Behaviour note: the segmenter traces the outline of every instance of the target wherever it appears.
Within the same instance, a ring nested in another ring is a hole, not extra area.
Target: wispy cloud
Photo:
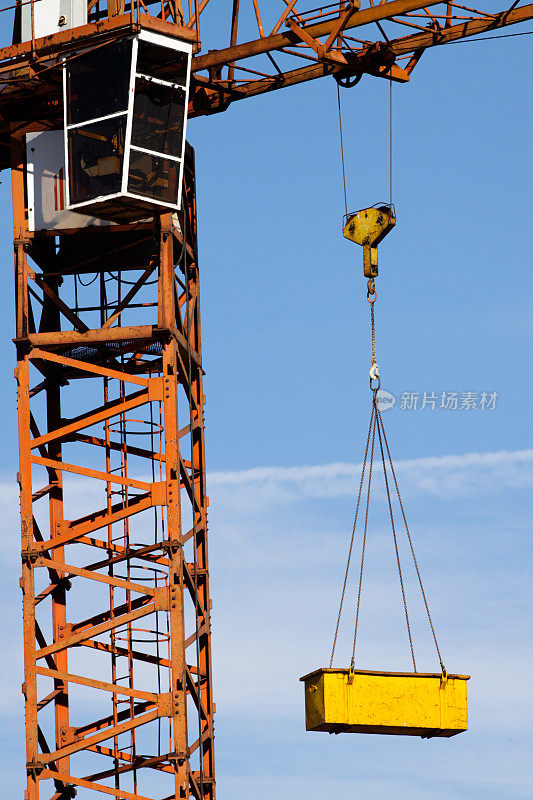
[[[416,511],[415,542],[445,661],[450,670],[470,673],[471,733],[442,744],[334,737],[303,733],[303,691],[298,676],[328,661],[355,495],[362,465],[345,463],[292,467],[266,467],[208,474],[212,595],[213,599],[213,648],[218,744],[224,766],[221,774],[222,798],[246,793],[242,773],[248,763],[259,799],[275,794],[281,799],[330,797],[347,791],[356,772],[361,791],[369,797],[446,799],[487,796],[486,785],[490,781],[490,800],[528,797],[529,784],[524,786],[528,755],[522,742],[527,731],[531,701],[527,670],[533,653],[522,628],[531,611],[526,564],[530,537],[522,535],[529,521],[520,492],[533,486],[533,450],[456,455],[399,461],[396,468],[402,492],[414,499],[407,512]],[[389,534],[385,535],[386,507],[380,506],[371,532],[359,635],[359,666],[409,669],[409,653]],[[4,669],[0,669],[4,690],[0,707],[6,733],[16,721],[22,729],[21,678],[21,639],[18,494],[14,481],[0,482],[0,531],[6,575],[0,595],[6,611],[3,621]],[[433,669],[436,663],[412,568],[404,574],[420,669]],[[95,480],[65,478],[71,508],[98,507],[103,487]],[[338,650],[340,663],[349,656],[353,634],[354,582],[351,578]],[[240,757],[232,775],[232,756],[224,755],[229,742],[233,753],[264,752],[277,766],[276,787],[262,770],[263,759]],[[386,753],[391,778],[380,783],[366,763],[380,763]],[[69,619],[76,620],[82,614],[71,591]],[[418,768],[423,747],[425,771],[415,786],[411,776]],[[284,766],[284,752],[296,753],[305,763],[296,768],[292,759]],[[147,525],[139,519],[139,540],[149,533]],[[80,692],[80,716],[90,698]],[[72,671],[85,653],[72,653]],[[148,689],[148,676],[138,672],[139,684]],[[13,767],[13,780],[22,780],[20,769]],[[448,784],[433,785],[441,772]],[[512,777],[502,762],[513,765]],[[349,774],[346,784],[337,776]],[[507,498],[513,493],[512,512]]]
[[[430,495],[444,498],[467,497],[472,495],[533,487],[533,449],[517,451],[504,451],[433,457],[397,461],[395,466],[401,491],[407,495]],[[209,490],[216,494],[219,501],[241,509],[263,503],[280,505],[305,497],[339,497],[352,495],[360,478],[362,465],[340,462],[314,466],[282,467],[259,467],[238,471],[211,472],[208,477]],[[379,478],[381,471],[380,464],[375,463],[374,468]],[[377,491],[381,494],[378,480]]]

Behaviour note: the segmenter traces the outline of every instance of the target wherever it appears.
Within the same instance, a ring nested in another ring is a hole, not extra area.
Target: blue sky
[[[449,46],[425,53],[408,86],[394,86],[394,199],[399,223],[381,247],[376,311],[378,356],[383,386],[399,399],[403,392],[498,392],[495,410],[402,410],[398,403],[384,417],[448,670],[470,674],[470,732],[446,741],[305,733],[300,675],[327,663],[353,510],[353,496],[368,420],[369,324],[360,249],[341,239],[342,197],[335,84],[329,78],[238,104],[223,115],[191,121],[188,139],[196,147],[209,479],[215,677],[218,797],[293,800],[351,795],[383,800],[523,800],[530,795],[531,640],[530,531],[533,455],[531,437],[531,272],[529,211],[531,204],[531,106],[528,98],[529,36]],[[4,172],[0,189],[5,286],[1,296],[4,443],[0,490],[4,499],[1,532],[4,556],[3,605],[3,775],[11,797],[21,796],[24,766],[21,694],[21,635],[16,484],[16,439],[9,176]],[[366,76],[356,88],[342,92],[349,209],[388,199],[388,84]],[[384,668],[409,668],[391,540],[379,485],[362,609],[360,666]],[[421,667],[436,667],[412,577],[407,573]],[[350,624],[342,630],[340,655],[348,659]]]

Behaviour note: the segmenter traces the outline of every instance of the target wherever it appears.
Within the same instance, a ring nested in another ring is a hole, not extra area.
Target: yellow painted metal
[[[383,205],[382,206],[365,208],[353,214],[347,216],[343,232],[343,235],[350,240],[362,245],[369,244],[373,246],[378,244],[396,224],[396,219],[392,207]]]
[[[378,276],[378,255],[377,246],[396,224],[396,218],[393,206],[380,205],[366,208],[345,217],[343,232],[344,237],[363,246],[364,275],[368,278],[372,278]]]
[[[305,685],[306,729],[312,731],[393,734],[429,737],[450,737],[468,729],[466,682],[470,676],[417,673],[402,673],[323,668],[315,671],[301,678]]]

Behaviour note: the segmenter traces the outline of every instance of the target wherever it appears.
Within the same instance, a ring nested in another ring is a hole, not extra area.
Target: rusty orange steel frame
[[[189,99],[189,117],[225,111],[233,102],[332,74],[342,86],[351,87],[365,74],[406,83],[426,50],[528,21],[533,18],[533,4],[516,0],[501,9],[493,9],[491,0],[484,0],[485,8],[478,9],[459,3],[434,0],[345,0],[309,10],[301,0],[231,0],[187,0],[161,0],[157,3],[137,0],[88,0],[88,25],[0,48],[0,167],[9,165],[10,121],[21,120],[59,127],[62,122],[60,61],[81,48],[96,46],[144,28],[175,36],[192,43],[194,52]],[[25,0],[32,8],[41,0]]]
[[[21,522],[27,772],[26,800],[92,797],[95,792],[126,800],[193,798],[215,800],[214,742],[204,443],[204,415],[193,151],[187,150],[183,212],[132,225],[31,233],[29,229],[25,187],[24,133],[62,126],[61,63],[80,51],[149,28],[193,43],[189,117],[224,111],[232,102],[330,74],[343,86],[355,86],[363,73],[405,83],[425,49],[532,19],[533,5],[515,3],[500,11],[471,9],[465,5],[407,0],[340,2],[309,11],[299,0],[272,2],[233,0],[225,42],[220,33],[220,18],[208,15],[221,7],[219,0],[163,0],[159,3],[90,0],[88,25],[0,49],[0,167],[12,167],[16,298],[16,333],[19,424]],[[200,23],[211,48],[202,45]]]
[[[28,789],[27,800],[37,800],[41,786],[56,800],[74,796],[74,787],[122,798],[183,797],[214,798],[213,705],[211,682],[210,626],[202,378],[193,155],[188,149],[184,210],[177,219],[168,213],[150,223],[105,231],[97,228],[56,236],[31,236],[25,216],[22,140],[13,140],[13,186],[17,299],[16,331],[19,426],[23,596]],[[154,316],[153,323],[130,325],[128,319],[141,313]]]

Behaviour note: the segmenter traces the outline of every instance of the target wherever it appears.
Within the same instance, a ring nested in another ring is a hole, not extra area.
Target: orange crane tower
[[[455,2],[346,0],[306,11],[301,0],[232,0],[224,40],[202,41],[202,27],[219,32],[220,0],[106,0],[17,0],[13,44],[0,49],[0,164],[12,172],[14,233],[20,486],[27,788],[24,800],[59,800],[103,794],[123,800],[215,798],[214,743],[204,431],[194,152],[185,142],[186,118],[224,111],[235,101],[331,74],[341,86],[353,86],[363,74],[405,83],[426,49],[532,19],[533,5],[516,1],[500,10],[476,10]]]

